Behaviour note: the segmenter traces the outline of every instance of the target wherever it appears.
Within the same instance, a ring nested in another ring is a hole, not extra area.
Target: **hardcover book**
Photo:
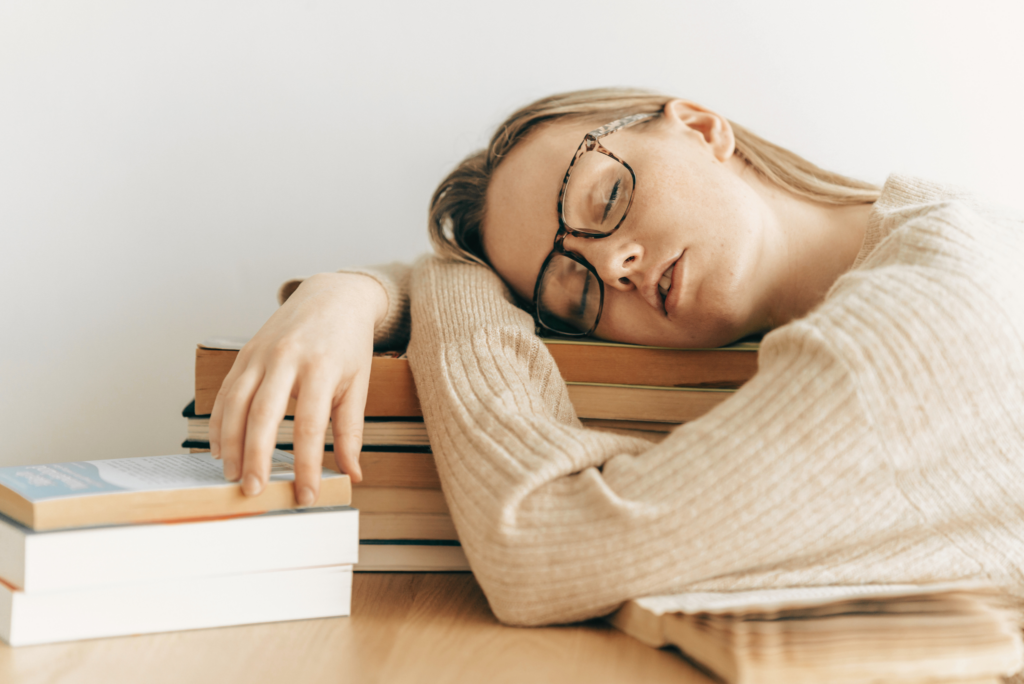
[[[572,393],[572,384],[716,390],[734,390],[756,374],[759,341],[747,341],[716,349],[678,349],[619,344],[595,340],[543,339]],[[377,352],[372,361],[365,415],[369,417],[421,417],[422,413],[407,358],[397,352]],[[216,338],[202,342],[196,350],[195,381],[195,414],[210,415],[220,387],[246,339]],[[606,418],[610,416],[594,414],[577,408],[580,417]],[[646,420],[631,413],[629,417],[614,417],[624,420]],[[693,402],[710,401],[709,397],[694,397]],[[293,399],[287,410],[287,415],[294,415]],[[574,405],[580,400],[580,396],[572,396]]]
[[[359,511],[349,507],[326,507],[282,511],[174,524],[107,525],[66,530],[36,531],[0,514],[0,579],[14,589],[32,593],[66,591],[128,583],[169,581],[193,577],[259,572],[295,568],[354,564],[359,562],[358,543]]]
[[[351,603],[352,565],[324,566],[108,585],[53,592],[25,592],[0,581],[0,638],[12,646],[29,645],[83,639],[281,621],[343,616],[349,615]]]
[[[470,571],[470,566],[461,546],[457,541],[439,540],[361,540],[360,545],[360,563],[353,569],[365,572],[465,572]]]

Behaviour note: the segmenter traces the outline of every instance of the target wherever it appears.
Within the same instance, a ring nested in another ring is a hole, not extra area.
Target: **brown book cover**
[[[620,344],[597,341],[574,341],[545,339],[565,382],[593,385],[620,385],[715,390],[729,390],[737,388],[752,377],[757,369],[758,342],[745,342],[717,349],[685,350]],[[379,352],[373,357],[365,415],[369,417],[409,417],[422,415],[407,358],[394,352]],[[195,382],[195,414],[210,415],[220,387],[238,353],[237,349],[213,348],[214,342],[200,344],[196,351]],[[615,416],[581,414],[595,418],[611,418]],[[293,415],[294,403],[290,401],[287,413]]]
[[[458,537],[451,516],[446,513],[375,512],[369,513],[360,512],[360,540],[438,540],[457,541]]]
[[[705,414],[729,397],[736,390],[623,385],[568,382],[569,397],[577,414],[581,419],[678,424],[694,420]]]
[[[421,417],[422,413],[407,359],[384,353],[377,353],[372,360],[370,386],[369,384],[365,415],[371,417]],[[226,349],[211,349],[201,346],[196,349],[195,380],[195,414],[208,416],[212,411],[216,396],[224,379],[232,366],[239,351]],[[287,414],[294,415],[294,399],[288,405]]]
[[[656,424],[675,425],[693,420],[703,415],[732,395],[733,390],[615,385],[602,385],[586,383],[568,383],[569,398],[579,418],[584,422],[609,421],[651,424],[651,430],[665,431],[652,426]],[[422,417],[406,416],[407,420],[399,420],[402,416],[392,416],[387,420],[368,417],[364,424],[363,443],[379,445],[425,445],[429,443]],[[210,417],[198,414],[198,407],[195,416],[188,418],[188,439],[194,441],[207,441]],[[279,446],[292,443],[294,426],[290,414],[279,426],[276,441]],[[333,444],[333,431],[328,427],[325,434],[326,444]]]
[[[373,513],[443,514],[450,515],[443,493],[438,489],[382,487],[357,484],[353,487],[352,506],[360,511],[361,515]]]
[[[757,354],[760,343],[751,341],[713,349],[680,349],[631,345],[592,340],[568,340],[544,338],[545,343],[566,382],[713,389],[737,389],[757,372]]]
[[[441,486],[433,454],[427,449],[412,450],[408,447],[391,446],[387,447],[364,446],[359,461],[363,479],[360,483],[352,484],[353,490],[362,487],[441,490]],[[333,451],[328,447],[323,456],[323,468],[334,471],[338,470]],[[191,447],[191,453],[208,453],[208,443],[193,443],[200,445]]]

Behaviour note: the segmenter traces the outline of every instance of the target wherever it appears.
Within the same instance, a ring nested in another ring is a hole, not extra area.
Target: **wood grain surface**
[[[546,682],[599,684],[603,682],[706,683],[713,682],[687,663],[677,652],[652,649],[599,622],[551,628],[513,628],[500,625],[493,616],[477,583],[470,573],[362,573],[354,577],[352,617],[146,635],[12,649],[0,642],[0,682],[7,684],[115,684],[121,682],[193,684],[232,682],[255,684],[345,682],[401,684],[408,683],[485,682],[502,683]]]

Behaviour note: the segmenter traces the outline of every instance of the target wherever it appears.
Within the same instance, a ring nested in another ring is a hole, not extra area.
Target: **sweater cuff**
[[[399,262],[358,269],[340,269],[338,273],[349,273],[362,275],[372,278],[385,290],[388,300],[388,308],[385,316],[374,330],[374,350],[403,349],[408,343],[410,328],[409,303],[409,284],[412,267]],[[301,277],[291,279],[282,284],[278,292],[278,303],[283,304],[305,279]]]

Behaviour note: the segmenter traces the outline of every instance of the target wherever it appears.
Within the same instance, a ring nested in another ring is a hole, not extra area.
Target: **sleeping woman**
[[[638,90],[605,89],[555,95],[523,107],[498,128],[488,148],[465,159],[439,186],[431,203],[430,232],[437,253],[414,264],[317,275],[282,287],[282,306],[242,351],[220,390],[210,423],[211,448],[249,496],[265,485],[278,423],[295,397],[296,500],[305,505],[316,500],[327,420],[332,420],[338,466],[356,480],[372,348],[407,347],[445,497],[470,564],[499,620],[519,626],[566,622],[607,614],[628,598],[683,591],[972,579],[993,583],[1020,600],[1024,590],[1024,225],[962,192],[915,178],[891,176],[881,188],[827,172],[695,103]],[[709,347],[764,332],[755,377],[709,414],[675,429],[661,444],[582,428],[538,331],[672,347]]]

